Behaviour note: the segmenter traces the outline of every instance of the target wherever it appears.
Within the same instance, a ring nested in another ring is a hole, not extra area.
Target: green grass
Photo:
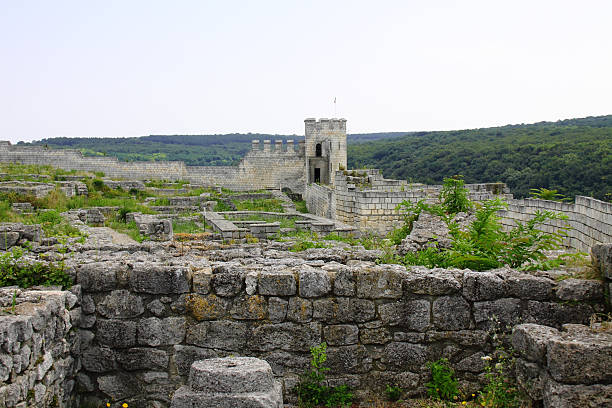
[[[294,201],[296,211],[303,213],[308,213],[308,210],[306,206],[306,202],[304,200],[300,200],[298,201]]]
[[[277,199],[254,199],[250,200],[232,200],[238,211],[254,211],[277,212],[284,212],[281,201]]]
[[[198,225],[195,221],[185,221],[173,220],[172,224],[173,226],[173,233],[191,233],[189,234],[205,232],[206,227],[205,222],[203,227]]]
[[[104,225],[111,228],[116,231],[127,235],[133,239],[138,242],[142,242],[147,239],[145,236],[141,235],[137,224],[133,221],[126,223],[115,219],[111,219],[106,221]]]
[[[0,275],[0,287],[16,285],[23,288],[41,285],[45,286],[58,285],[68,288],[72,285],[72,281],[66,272],[62,262],[57,263],[23,263],[22,258],[25,253],[21,248],[13,248],[13,250],[0,254],[0,270],[3,272]]]

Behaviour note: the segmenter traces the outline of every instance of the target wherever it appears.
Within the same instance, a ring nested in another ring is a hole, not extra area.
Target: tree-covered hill
[[[584,195],[609,200],[612,194],[612,115],[523,125],[513,125],[491,128],[454,131],[418,132],[409,134],[399,138],[349,145],[348,150],[349,168],[369,167],[381,169],[385,177],[425,183],[441,183],[444,177],[456,174],[463,174],[467,183],[503,181],[507,183],[516,197],[528,197],[530,188],[556,189],[567,196]]]

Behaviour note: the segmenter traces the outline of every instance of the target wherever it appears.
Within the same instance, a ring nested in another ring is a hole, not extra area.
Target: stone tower
[[[341,169],[346,169],[347,165],[347,150],[346,119],[321,119],[318,121],[309,118],[305,120],[305,149],[306,183],[311,183],[316,182],[324,184],[333,184],[334,176],[334,172]]]

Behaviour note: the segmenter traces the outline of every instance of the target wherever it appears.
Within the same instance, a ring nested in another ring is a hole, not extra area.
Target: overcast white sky
[[[304,117],[334,117],[333,99],[337,98],[337,116],[347,118],[349,133],[390,131],[458,129],[612,114],[612,0],[446,1],[442,0],[364,1],[272,1],[95,0],[60,1],[0,0],[0,139],[14,142],[61,136],[136,136],[152,134],[197,134],[243,132],[302,134]]]

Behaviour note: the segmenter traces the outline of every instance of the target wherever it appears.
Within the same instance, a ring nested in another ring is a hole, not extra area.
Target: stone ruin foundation
[[[593,314],[607,311],[606,283],[594,280],[565,279],[557,282],[549,272],[527,274],[508,269],[479,272],[375,264],[379,251],[345,250],[341,247],[289,252],[287,243],[272,242],[230,247],[221,245],[183,251],[170,244],[151,243],[130,245],[78,246],[65,262],[76,283],[70,291],[0,289],[0,407],[77,407],[88,401],[138,407],[180,407],[181,396],[212,388],[202,384],[206,364],[195,361],[229,357],[251,357],[267,361],[274,377],[273,393],[281,386],[285,403],[296,403],[295,386],[310,364],[309,347],[327,342],[330,383],[349,385],[361,401],[382,394],[386,384],[397,384],[410,396],[424,395],[429,375],[426,362],[448,357],[464,390],[475,393],[483,384],[484,356],[494,352],[492,316],[496,316],[500,328],[515,327],[513,343],[520,356],[516,376],[530,397],[548,407],[606,406],[612,399],[612,358],[609,335],[587,327]],[[597,249],[597,264],[609,279],[612,244]],[[229,390],[241,394],[267,391],[260,389]]]

